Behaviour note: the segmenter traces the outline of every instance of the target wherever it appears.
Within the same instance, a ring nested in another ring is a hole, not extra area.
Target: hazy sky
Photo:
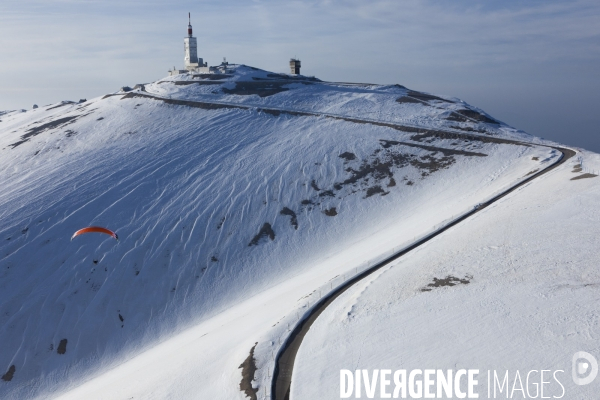
[[[191,12],[199,53],[210,65],[218,64],[224,56],[231,62],[242,63],[278,72],[287,71],[289,58],[297,55],[302,61],[302,73],[325,80],[380,83],[399,83],[413,89],[458,97],[513,126],[535,135],[600,152],[600,0],[527,0],[468,0],[258,1],[215,1],[39,0],[0,0],[0,110],[23,108],[69,99],[92,98],[116,90],[122,86],[153,81],[165,76],[169,68],[183,66],[183,38],[186,34],[187,12]]]

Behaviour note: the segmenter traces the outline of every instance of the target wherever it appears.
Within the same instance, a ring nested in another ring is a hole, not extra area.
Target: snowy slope
[[[276,74],[250,67],[241,66],[236,68],[236,74],[223,73],[222,77],[207,75],[180,75],[169,77],[145,86],[147,92],[161,96],[171,96],[175,98],[282,109],[364,118],[376,121],[392,122],[409,126],[421,126],[429,128],[446,128],[471,132],[488,133],[532,141],[540,140],[505,125],[491,123],[494,119],[481,110],[465,103],[459,99],[436,96],[411,90],[399,85],[382,85],[347,83],[322,82],[317,79]]]
[[[571,359],[576,352],[585,351],[597,357],[600,353],[598,302],[600,298],[600,273],[597,262],[600,258],[599,221],[600,180],[596,177],[571,180],[583,174],[569,163],[531,183],[367,279],[340,296],[317,320],[300,348],[292,381],[292,399],[340,398],[340,370],[407,369],[479,369],[479,398],[488,398],[487,371],[497,371],[501,377],[509,370],[509,388],[491,398],[540,398],[540,370],[547,370],[544,398],[595,399],[600,391],[598,379],[587,386],[576,386],[571,379]],[[599,169],[600,156],[586,153],[587,165]],[[550,375],[557,370],[563,371],[556,374],[563,388]],[[436,279],[456,284],[446,287]],[[530,380],[527,387],[526,374],[534,370]],[[517,370],[522,378],[522,384],[515,380]],[[448,277],[455,277],[463,282],[449,281]]]
[[[266,354],[265,339],[283,334],[272,324],[305,305],[297,299],[317,289],[326,290],[329,279],[355,271],[488,198],[557,160],[559,153],[551,148],[504,143],[501,138],[532,139],[459,101],[420,94],[399,86],[333,84],[310,80],[289,83],[290,78],[243,66],[231,66],[225,75],[214,77],[171,77],[128,93],[116,93],[82,103],[62,103],[25,112],[10,112],[0,116],[0,330],[0,375],[0,398],[44,397],[63,392],[119,366],[135,375],[140,353],[170,362],[170,375],[166,375],[158,362],[152,371],[164,378],[150,382],[135,376],[115,389],[120,394],[129,386],[137,395],[153,397],[160,386],[161,397],[187,397],[202,390],[216,398],[240,398],[238,365],[245,359],[253,343],[262,340],[256,354]],[[118,232],[120,241],[92,234],[69,240],[74,231],[86,225],[103,225]],[[216,340],[185,347],[187,338],[207,329],[218,333]],[[182,361],[193,351],[211,355],[216,364],[188,360],[194,368]],[[253,323],[235,323],[239,317],[254,315]],[[110,389],[104,384],[92,393],[101,396]],[[180,349],[181,358],[173,358],[169,345]],[[375,119],[400,124],[404,127],[368,122]],[[453,131],[453,135],[440,135],[441,128]]]

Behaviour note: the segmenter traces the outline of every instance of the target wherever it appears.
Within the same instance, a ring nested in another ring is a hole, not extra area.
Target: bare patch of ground
[[[587,173],[585,173],[576,177],[571,178],[570,180],[577,180],[589,178],[597,177],[598,175]]]
[[[496,120],[490,118],[485,115],[473,110],[469,109],[459,109],[461,110],[454,111],[445,119],[452,121],[465,122],[469,122],[474,121],[493,124],[499,124]]]
[[[297,231],[298,227],[298,222],[296,213],[287,207],[284,207],[280,212],[281,215],[287,215],[291,217],[290,223]]]
[[[335,193],[331,190],[326,190],[328,191],[324,191],[319,194],[319,197],[335,197]]]
[[[242,379],[240,383],[240,390],[245,393],[246,397],[248,397],[252,400],[257,400],[257,396],[258,388],[252,388],[252,381],[254,380],[254,376],[257,369],[256,365],[256,361],[254,357],[254,351],[257,344],[256,342],[255,344],[251,349],[249,355],[246,359],[238,368],[242,368]]]
[[[272,240],[276,239],[275,238],[275,233],[269,223],[264,223],[258,234],[254,236],[254,237],[250,242],[248,246],[251,246],[258,245],[260,240],[263,238],[269,237]]]
[[[382,196],[387,194],[390,192],[386,192],[378,185],[376,185],[372,187],[368,187],[365,198],[367,198],[379,193],[383,194],[382,195]]]
[[[434,288],[442,287],[447,286],[454,286],[460,284],[469,284],[473,277],[474,276],[467,275],[463,278],[458,278],[450,275],[445,278],[437,279],[439,278],[433,278],[433,282],[428,284],[428,285],[420,290],[423,292],[430,291]]]
[[[331,208],[324,211],[324,214],[328,216],[336,216],[338,214],[335,206]]]
[[[401,142],[381,139],[380,143],[381,147],[374,150],[372,154],[361,160],[357,158],[355,154],[346,151],[338,156],[344,160],[345,170],[349,175],[343,181],[335,182],[332,189],[320,188],[314,180],[310,181],[310,186],[319,193],[312,199],[304,200],[300,203],[304,206],[322,204],[320,199],[330,197],[344,197],[360,191],[364,193],[364,199],[379,194],[384,196],[390,193],[383,189],[384,185],[388,187],[393,187],[397,185],[394,175],[396,169],[412,166],[421,171],[421,176],[425,177],[436,171],[450,167],[456,160],[455,155],[485,157],[486,154],[462,150],[451,149],[422,144]],[[419,157],[409,153],[400,147],[414,147],[426,150],[431,153]],[[339,195],[339,191],[350,186],[348,190]],[[413,181],[408,181],[406,185],[412,185]]]
[[[338,157],[345,159],[347,161],[351,161],[355,159],[356,159],[356,155],[353,153],[349,152],[345,152],[341,154]]]
[[[65,106],[73,104],[75,104],[75,102],[71,101],[63,101],[61,104],[51,107],[45,110],[50,110]]]
[[[2,380],[7,382],[12,380],[16,369],[15,365],[11,365],[8,370],[1,378]]]
[[[404,154],[388,150],[379,156],[373,159],[364,159],[360,165],[356,168],[349,167],[346,170],[351,176],[341,182],[334,184],[334,188],[339,191],[343,186],[355,184],[361,180],[366,180],[370,177],[377,181],[388,178],[389,179],[393,178],[392,167],[402,167],[408,165],[411,155]],[[385,145],[381,145],[386,149]]]
[[[456,125],[452,125],[454,126],[450,126],[450,128],[461,130],[469,132],[475,132],[487,134],[490,134],[490,132],[489,132],[484,129],[476,129],[472,127],[468,126],[469,127],[464,127]]]
[[[411,97],[418,100],[427,101],[440,101],[449,103],[453,103],[454,102],[439,97],[423,93],[410,90],[409,90],[407,94],[407,96]]]
[[[39,126],[28,129],[25,134],[21,136],[21,140],[10,145],[13,149],[18,146],[30,140],[30,138],[40,134],[47,130],[54,129],[73,123],[82,116],[70,116],[61,118],[39,125]]]
[[[66,339],[62,339],[59,344],[57,351],[58,354],[65,354],[66,352],[67,344],[68,340]]]
[[[534,169],[536,170],[533,170],[524,175],[524,177],[527,176],[531,175],[539,171],[539,169]]]
[[[441,158],[436,158],[431,155],[428,155],[415,158],[410,161],[411,165],[420,169],[422,178],[428,175],[441,169],[447,168],[451,165],[456,161],[454,157],[450,156],[445,156]]]

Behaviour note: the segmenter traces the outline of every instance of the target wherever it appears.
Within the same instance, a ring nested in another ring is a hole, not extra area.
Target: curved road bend
[[[244,109],[253,109],[277,116],[283,114],[299,116],[326,117],[350,122],[387,127],[410,133],[424,134],[445,138],[461,138],[491,143],[529,146],[534,145],[552,148],[561,152],[562,156],[556,163],[534,174],[471,211],[426,237],[414,243],[407,248],[391,256],[357,275],[323,297],[302,321],[291,332],[275,360],[275,368],[271,385],[271,400],[289,400],[293,365],[299,348],[304,337],[314,322],[326,307],[349,288],[359,281],[386,265],[390,262],[399,258],[485,208],[520,187],[559,166],[576,154],[572,149],[491,137],[475,134],[444,130],[401,125],[389,122],[382,122],[356,117],[351,117],[332,114],[272,108],[266,108],[258,106],[218,102],[209,102],[182,100],[167,98],[140,92],[129,92],[124,95],[122,93],[106,95],[105,97],[121,95],[123,99],[135,97],[143,97],[161,101],[169,104],[186,106],[204,109],[219,109],[223,108]]]
[[[276,400],[289,400],[292,374],[295,359],[302,341],[312,325],[322,312],[339,296],[356,283],[392,261],[397,259],[456,225],[520,187],[557,167],[575,155],[575,151],[569,149],[545,145],[561,152],[562,156],[559,161],[505,191],[466,214],[426,237],[416,242],[407,248],[393,255],[356,276],[323,297],[309,313],[310,314],[294,328],[285,342],[275,361],[275,368],[271,388],[271,399]],[[526,143],[514,141],[512,143],[522,145]]]

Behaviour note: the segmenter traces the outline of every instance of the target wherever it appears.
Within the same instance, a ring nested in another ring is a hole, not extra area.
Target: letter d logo
[[[572,360],[572,377],[575,384],[580,385],[586,385],[592,382],[596,377],[598,373],[598,363],[594,356],[586,352],[580,351],[575,353]],[[588,372],[589,370],[589,375],[585,376]]]

